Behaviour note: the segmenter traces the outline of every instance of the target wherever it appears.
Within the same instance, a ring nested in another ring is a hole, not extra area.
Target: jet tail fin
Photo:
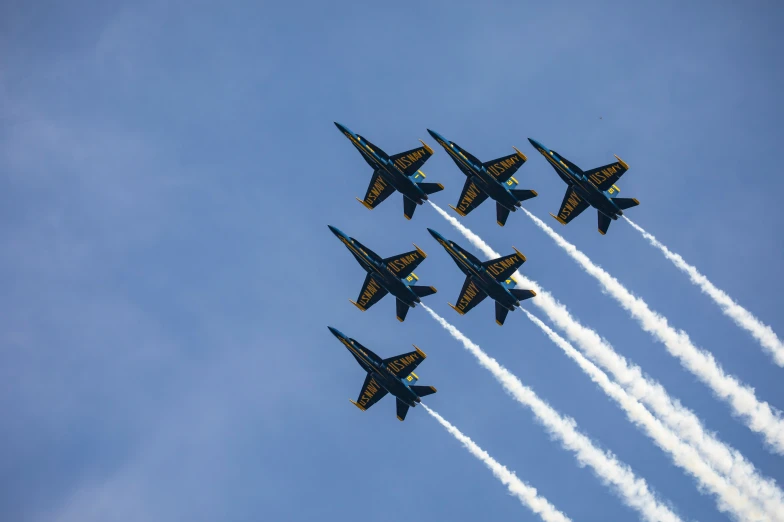
[[[635,198],[621,198],[617,197],[613,199],[614,203],[622,210],[633,207],[639,205],[639,201]]]
[[[396,299],[396,318],[402,323],[405,319],[410,307],[405,303],[399,299]]]
[[[424,397],[433,394],[437,392],[436,388],[432,386],[415,385],[411,385],[410,388],[418,397]]]
[[[428,296],[436,293],[438,291],[434,287],[430,286],[424,286],[421,285],[417,286],[409,286],[410,289],[420,298]]]
[[[397,417],[399,421],[404,421],[406,416],[409,409],[409,406],[398,398],[396,400]]]
[[[605,235],[612,221],[610,218],[598,211],[598,229],[600,234]]]
[[[533,297],[537,295],[535,291],[531,290],[527,290],[514,288],[508,290],[520,301],[522,301]]]
[[[517,200],[521,202],[535,197],[539,194],[534,190],[520,189],[511,189],[510,192]]]
[[[507,308],[503,307],[500,303],[496,302],[495,304],[495,308],[496,322],[499,326],[503,326],[504,322],[509,311]]]
[[[444,186],[440,183],[421,182],[416,184],[420,187],[425,194],[432,194],[444,190]]]

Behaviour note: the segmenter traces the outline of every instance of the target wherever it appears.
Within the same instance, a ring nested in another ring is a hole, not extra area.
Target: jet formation
[[[484,163],[461,147],[433,130],[426,130],[446,152],[466,178],[456,206],[449,205],[460,217],[465,217],[490,197],[496,204],[496,222],[503,227],[511,213],[522,207],[523,202],[538,196],[535,190],[517,188],[519,183],[514,176],[528,158],[514,146],[514,153]],[[513,276],[527,259],[513,246],[514,254],[483,262],[464,248],[429,227],[428,232],[446,251],[466,277],[455,304],[447,303],[460,315],[466,314],[489,296],[495,303],[495,321],[502,327],[509,313],[519,307],[521,302],[536,296],[536,291],[520,288]],[[529,137],[529,142],[549,163],[568,187],[557,215],[550,214],[565,226],[590,206],[597,210],[599,232],[605,236],[612,221],[623,215],[624,210],[640,204],[636,198],[619,198],[616,183],[630,167],[617,156],[614,163],[584,171],[558,153]],[[362,136],[335,122],[336,127],[349,139],[373,171],[365,197],[357,200],[371,211],[396,191],[402,194],[404,215],[410,221],[418,205],[423,205],[431,195],[445,189],[441,183],[424,182],[425,176],[421,169],[434,150],[420,139],[421,147],[390,156]],[[414,243],[415,250],[385,258],[332,225],[327,226],[351,253],[366,273],[358,299],[349,301],[361,311],[366,311],[388,294],[395,296],[397,321],[404,322],[409,310],[421,302],[422,298],[435,294],[435,287],[415,284],[420,280],[413,272],[428,255]],[[396,397],[397,419],[405,420],[409,408],[421,402],[421,398],[436,393],[435,387],[416,385],[419,378],[413,371],[427,356],[420,349],[384,360],[367,348],[330,326],[331,333],[344,344],[367,374],[358,398],[353,404],[364,412],[389,393]]]

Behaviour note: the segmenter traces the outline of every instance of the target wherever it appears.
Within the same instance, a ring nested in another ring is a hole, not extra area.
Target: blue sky
[[[565,186],[525,140],[534,137],[586,169],[609,163],[616,153],[632,167],[619,184],[623,195],[642,202],[627,214],[782,334],[782,180],[775,163],[782,139],[782,7],[761,1],[751,9],[716,1],[709,10],[676,2],[425,3],[117,2],[8,2],[0,5],[0,267],[5,279],[0,300],[0,512],[7,521],[311,520],[398,520],[403,515],[429,520],[536,520],[489,472],[419,408],[400,424],[389,398],[362,414],[347,401],[359,393],[363,372],[325,327],[334,326],[386,357],[407,351],[414,342],[429,355],[417,374],[440,391],[426,402],[574,520],[631,520],[634,513],[562,448],[420,308],[399,324],[389,298],[363,314],[352,306],[365,274],[326,227],[332,223],[386,257],[418,245],[430,255],[416,273],[440,292],[425,301],[634,470],[687,520],[725,520],[713,502],[518,311],[497,328],[489,302],[461,317],[449,308],[462,285],[459,271],[425,230],[427,226],[468,247],[468,243],[429,207],[419,207],[412,222],[404,219],[399,195],[370,212],[353,199],[364,194],[372,172],[331,122],[340,121],[392,154],[428,141],[436,152],[422,170],[447,188],[432,199],[443,207],[456,201],[465,178],[425,132],[432,127],[485,161],[521,149],[530,159],[515,177],[540,195],[525,206],[542,219],[559,207]],[[784,482],[783,463],[611,299],[520,212],[500,228],[488,203],[461,220],[503,254],[518,248],[529,258],[523,271],[567,304],[572,313],[656,379],[768,476]],[[688,334],[769,403],[784,409],[780,368],[626,223],[614,222],[607,237],[598,236],[594,213],[557,230]]]

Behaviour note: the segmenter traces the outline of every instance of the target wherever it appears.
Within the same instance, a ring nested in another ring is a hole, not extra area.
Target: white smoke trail
[[[733,483],[750,497],[758,499],[769,513],[780,512],[784,496],[774,480],[761,476],[753,465],[740,452],[719,440],[715,435],[705,429],[696,414],[671,397],[661,384],[645,375],[639,367],[630,363],[613,349],[611,345],[593,330],[584,326],[572,316],[569,311],[548,292],[518,271],[514,275],[520,287],[534,289],[538,294],[530,302],[541,309],[589,358],[609,372],[633,396],[650,407],[655,414],[684,440],[693,445],[716,470],[726,475]],[[431,202],[436,211],[450,223],[490,260],[501,256],[477,235],[439,207]]]
[[[536,325],[582,369],[608,396],[615,400],[626,413],[630,421],[645,431],[660,448],[671,455],[675,463],[694,477],[699,485],[717,496],[719,510],[727,512],[732,512],[741,521],[770,520],[768,516],[762,513],[760,505],[752,501],[706,463],[693,447],[686,444],[647,410],[645,406],[631,396],[615,382],[611,381],[605,373],[587,359],[564,339],[527,310],[521,308],[531,321]],[[784,515],[783,511],[778,515]]]
[[[589,274],[599,281],[605,291],[609,294],[636,319],[642,328],[664,344],[670,354],[678,358],[683,366],[690,371],[712,389],[716,396],[729,403],[734,413],[743,419],[749,428],[761,434],[774,451],[784,454],[784,422],[779,411],[771,407],[767,402],[757,399],[753,388],[741,383],[733,376],[726,374],[710,353],[695,346],[684,331],[675,329],[669,325],[666,318],[651,310],[644,300],[631,294],[618,280],[592,262],[589,258],[534,215],[523,209],[532,221],[558,244],[565,251]]]
[[[580,464],[590,466],[603,483],[612,486],[626,504],[635,509],[648,521],[680,521],[679,517],[664,504],[659,501],[649,489],[645,480],[637,477],[628,466],[619,462],[615,456],[596,447],[588,437],[577,430],[574,419],[562,416],[550,406],[536,395],[534,391],[524,386],[520,380],[483,351],[454,327],[423,303],[421,306],[477,359],[480,365],[489,371],[511,396],[520,403],[530,408],[536,417],[547,429],[552,436],[558,439],[565,448],[575,453]]]
[[[760,343],[762,347],[770,353],[778,366],[784,367],[784,344],[770,327],[759,320],[750,312],[738,304],[726,293],[715,286],[693,266],[689,264],[678,254],[671,251],[648,232],[624,216],[631,226],[643,235],[651,244],[662,252],[666,258],[673,262],[676,267],[687,274],[690,278],[692,283],[696,285],[720,306],[724,314],[731,318],[738,326],[746,330]]]
[[[434,418],[473,455],[487,466],[496,478],[508,488],[509,492],[518,498],[522,504],[537,514],[546,522],[571,522],[569,518],[546,500],[537,494],[537,490],[521,480],[513,473],[494,459],[474,442],[436,412],[424,404],[419,404]]]

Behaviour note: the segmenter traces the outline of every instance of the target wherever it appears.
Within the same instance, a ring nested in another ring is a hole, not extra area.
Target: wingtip
[[[397,419],[402,422],[403,421],[405,420],[399,416],[397,416]]]
[[[362,411],[366,411],[366,408],[365,408],[359,404],[354,401],[350,399],[349,399],[352,404],[353,404]]]
[[[636,204],[637,205],[641,204],[640,203],[636,198],[632,198],[632,199]]]
[[[421,142],[425,149],[430,155],[434,154],[433,149],[427,144],[424,141],[420,139],[419,141]]]
[[[404,323],[404,319],[400,318],[402,317],[396,316],[397,320],[402,323],[403,321]]]
[[[627,170],[629,170],[629,165],[616,155],[614,155],[620,164]]]
[[[526,257],[517,249],[513,245],[513,249],[515,252],[521,259],[524,263],[526,261]]]
[[[451,208],[460,215],[464,217],[466,216],[466,214],[450,204],[449,207]]]
[[[499,322],[496,318],[496,324],[500,326],[503,326],[503,323]]]
[[[598,229],[599,233],[604,236],[605,234],[606,236],[606,233],[600,229]]]
[[[452,304],[450,303],[448,303],[451,308],[452,308],[461,315],[462,315],[466,314],[460,310]]]
[[[515,147],[512,148],[516,151],[517,155],[521,157],[521,158],[524,162],[527,161],[527,157],[520,151]]]
[[[564,220],[557,216],[550,213],[550,215],[560,223],[563,225],[566,225],[566,223]]]
[[[435,287],[431,286],[429,287],[433,293],[437,293],[437,289]]]
[[[412,344],[414,347],[416,351],[423,359],[427,357],[427,355],[416,345]]]
[[[427,254],[419,247],[416,244],[412,243],[415,247],[416,250],[422,257],[424,260],[427,256]]]
[[[373,207],[372,207],[363,200],[359,199],[360,198],[355,198],[355,199],[368,209],[373,211]]]
[[[502,227],[504,227],[504,223],[501,222],[497,220],[497,224]]]
[[[354,301],[353,300],[349,300],[349,302],[350,302],[363,312],[367,310],[367,309],[363,307]]]

